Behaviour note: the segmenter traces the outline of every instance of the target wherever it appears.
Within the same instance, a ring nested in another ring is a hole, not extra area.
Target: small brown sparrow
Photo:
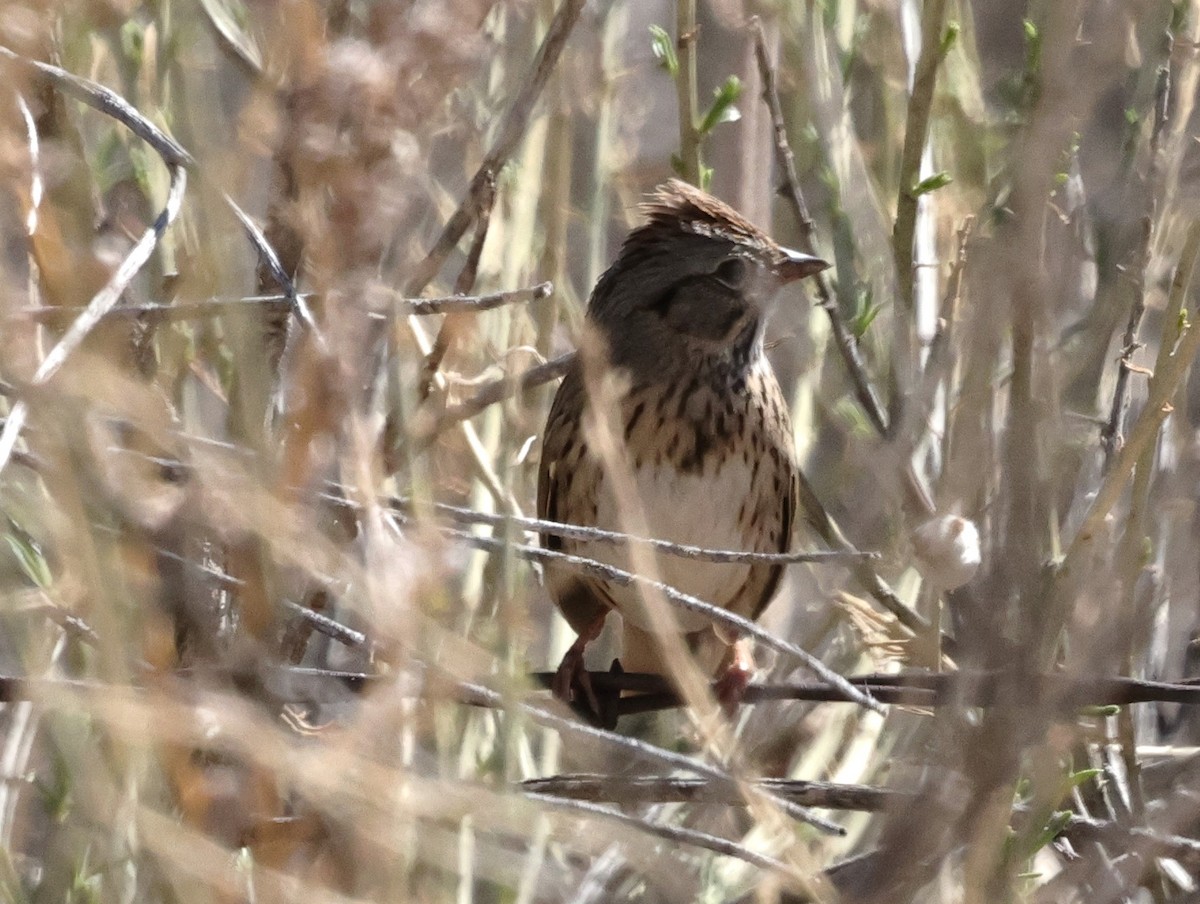
[[[642,207],[648,222],[630,233],[617,259],[594,287],[586,320],[604,343],[605,365],[621,374],[617,424],[651,536],[682,544],[739,551],[780,552],[789,550],[798,501],[798,468],[789,412],[763,346],[764,322],[781,286],[827,268],[825,261],[781,247],[723,202],[683,182],[671,179]],[[584,416],[590,402],[584,362],[577,361],[558,389],[545,428],[538,487],[538,514],[543,519],[620,531],[624,528],[609,473],[589,445]],[[582,694],[597,707],[582,660],[585,647],[598,636],[611,610],[623,617],[621,665],[626,672],[664,673],[663,656],[635,584],[619,585],[550,563],[546,581],[556,604],[578,636],[556,672],[555,694],[570,701]],[[656,553],[658,574],[670,586],[751,619],[758,617],[778,589],[783,566],[769,563],[718,563]],[[702,669],[718,677],[717,694],[727,702],[738,697],[754,669],[744,642],[695,613],[675,609],[678,626]],[[543,546],[631,569],[627,548],[561,537],[543,533]]]

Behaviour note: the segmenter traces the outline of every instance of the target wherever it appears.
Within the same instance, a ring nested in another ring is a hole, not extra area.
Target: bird
[[[784,248],[723,201],[681,180],[671,179],[657,188],[640,207],[646,222],[630,231],[612,265],[596,283],[586,310],[587,333],[598,338],[600,372],[615,375],[614,431],[652,538],[707,548],[776,553],[789,551],[800,493],[800,473],[788,406],[764,350],[764,328],[779,289],[830,266],[819,257]],[[589,435],[587,415],[598,373],[581,352],[558,386],[543,431],[536,506],[540,520],[622,531],[624,523],[613,476]],[[550,557],[544,580],[555,604],[577,636],[553,676],[553,693],[611,728],[616,718],[603,715],[584,663],[584,650],[598,637],[611,611],[622,616],[620,669],[665,675],[663,649],[636,585],[564,565]],[[655,551],[658,576],[665,584],[749,619],[757,619],[777,592],[783,568],[779,563],[697,561]],[[676,626],[700,667],[714,679],[721,702],[737,701],[755,668],[745,640],[694,611],[674,610]],[[542,548],[631,570],[628,548],[541,530]]]

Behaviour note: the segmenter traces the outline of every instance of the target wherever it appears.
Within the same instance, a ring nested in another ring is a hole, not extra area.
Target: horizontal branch
[[[286,599],[283,604],[288,611],[307,622],[315,631],[354,649],[368,645],[368,638],[366,634],[348,627],[333,619],[319,612]]]
[[[980,707],[999,705],[1031,707],[1049,706],[1068,711],[1084,708],[1166,702],[1182,705],[1200,705],[1200,683],[1167,683],[1120,677],[1070,677],[1059,674],[1034,674],[1014,693],[1012,677],[992,672],[909,672],[897,674],[870,674],[840,679],[853,687],[858,698],[866,691],[876,703],[929,707],[949,705]],[[482,686],[435,682],[398,675],[292,666],[263,666],[244,670],[205,669],[216,680],[223,674],[233,685],[252,680],[280,701],[331,702],[344,699],[344,691],[359,693],[374,685],[389,683],[389,694],[429,700],[450,700],[474,707],[506,708],[513,702]],[[742,702],[746,705],[780,700],[818,702],[858,702],[838,686],[822,682],[750,683]],[[593,671],[588,673],[596,693],[634,693],[645,697],[674,695],[669,678],[658,674]],[[102,693],[114,685],[83,680],[24,678],[0,674],[0,704],[37,699],[39,687],[62,687]],[[529,681],[548,688],[554,675],[553,671],[529,672]],[[338,623],[321,616],[312,620],[317,629]],[[339,624],[343,637],[363,636]],[[414,668],[424,674],[433,669],[417,662]],[[621,701],[641,699],[633,695]],[[175,674],[188,675],[186,668]]]
[[[754,622],[735,613],[686,593],[659,581],[591,559],[533,546],[510,543],[461,531],[448,531],[467,544],[488,552],[510,553],[532,561],[554,562],[563,566],[592,574],[619,586],[639,585],[660,592],[672,606],[706,617],[713,623],[754,639],[763,645],[795,659],[821,678],[843,692],[844,698],[877,712],[882,712],[880,705],[865,692],[856,688],[810,653],[797,645],[775,636]]]
[[[553,292],[553,284],[547,281],[531,287],[477,296],[450,296],[427,298],[405,298],[398,295],[384,300],[397,306],[396,312],[370,311],[367,316],[377,319],[385,319],[396,314],[427,315],[466,312],[482,312],[506,305],[544,299]],[[107,311],[104,317],[152,316],[171,321],[218,316],[230,307],[257,306],[287,308],[294,304],[288,294],[270,294],[228,298],[213,298],[194,302],[125,304]],[[40,323],[51,322],[83,309],[39,306],[20,309],[15,315]],[[311,293],[296,293],[296,300],[306,300],[312,297]]]
[[[979,707],[1002,705],[1018,707],[1052,707],[1066,712],[1089,707],[1118,706],[1157,702],[1200,706],[1200,684],[1156,682],[1122,677],[1071,677],[1054,673],[1030,675],[1018,682],[1012,674],[997,672],[909,672],[893,675],[881,674],[847,677],[843,680],[882,704],[930,708],[949,705]],[[596,671],[588,673],[594,690],[599,695],[635,694],[617,699],[613,705],[618,716],[679,707],[682,703],[669,678],[661,675]],[[840,687],[820,682],[792,682],[748,685],[741,703],[748,705],[771,701],[854,702],[843,694]],[[529,678],[547,689],[552,683],[554,672],[534,672]]]
[[[791,866],[775,858],[759,853],[739,844],[717,836],[682,826],[655,823],[643,817],[584,801],[566,799],[529,792],[527,797],[555,808],[608,819],[671,842],[689,845],[741,860],[761,869],[781,874],[803,883],[804,877]],[[808,821],[832,834],[845,835],[845,830],[823,820],[813,818]]]
[[[416,315],[426,315],[456,313],[478,313],[511,304],[531,302],[549,297],[554,292],[554,284],[548,280],[534,286],[484,295],[458,295],[428,298],[409,298],[397,297],[394,301],[404,309],[404,313]]]
[[[435,512],[447,515],[459,523],[483,524],[496,528],[517,529],[568,538],[610,544],[635,544],[649,546],[662,552],[682,558],[720,563],[759,563],[782,564],[834,562],[849,560],[879,559],[880,553],[854,550],[820,551],[801,551],[785,553],[766,553],[716,549],[675,543],[661,539],[637,537],[620,532],[585,526],[525,517],[495,514],[451,505],[438,503],[432,506]],[[409,500],[400,498],[393,501],[395,511],[406,515],[412,512]]]
[[[667,803],[715,804],[730,806],[740,806],[745,800],[736,787],[690,776],[585,774],[580,773],[524,780],[519,787],[525,792],[568,799],[626,804]],[[910,801],[913,794],[876,787],[826,782],[777,779],[758,779],[754,785],[781,798],[806,807],[876,812]]]

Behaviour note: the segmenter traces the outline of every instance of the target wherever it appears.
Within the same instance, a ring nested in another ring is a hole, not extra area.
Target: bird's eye
[[[713,273],[714,277],[718,280],[731,288],[737,289],[741,288],[747,277],[749,270],[747,262],[741,257],[731,257],[721,262]]]

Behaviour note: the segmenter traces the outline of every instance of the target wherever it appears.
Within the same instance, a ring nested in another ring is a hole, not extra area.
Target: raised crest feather
[[[662,231],[677,232],[681,229],[696,234],[728,239],[733,242],[749,244],[767,252],[774,252],[779,247],[764,232],[732,208],[706,192],[678,179],[671,179],[658,187],[640,207],[648,222],[637,231],[655,232]]]

